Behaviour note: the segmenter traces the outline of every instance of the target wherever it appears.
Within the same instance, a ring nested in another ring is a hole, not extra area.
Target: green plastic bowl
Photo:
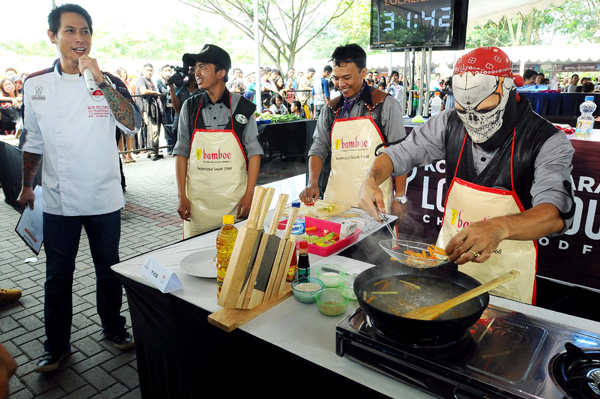
[[[323,282],[326,288],[337,288],[339,283],[340,278],[344,277],[347,273],[345,268],[343,266],[334,264],[324,264],[317,267],[316,272],[317,277]]]
[[[302,277],[292,281],[291,285],[293,292],[294,297],[300,302],[305,303],[314,303],[316,299],[315,298],[317,294],[323,291],[324,287],[324,283],[320,280],[316,278],[308,277]],[[314,291],[301,291],[296,288],[299,285],[304,283],[315,283],[319,285],[319,289]]]
[[[354,282],[358,275],[354,274],[348,274],[339,279],[339,288],[348,292],[349,296],[350,296],[350,300],[354,301],[358,301],[357,300],[354,290]]]
[[[347,309],[350,299],[348,292],[345,291],[338,288],[326,288],[316,295],[317,306],[320,312],[328,316],[337,316],[343,314]]]

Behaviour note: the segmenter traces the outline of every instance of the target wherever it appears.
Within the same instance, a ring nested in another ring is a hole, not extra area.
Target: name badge
[[[163,293],[168,293],[182,289],[182,285],[175,273],[148,255],[141,270],[141,274],[151,282]]]

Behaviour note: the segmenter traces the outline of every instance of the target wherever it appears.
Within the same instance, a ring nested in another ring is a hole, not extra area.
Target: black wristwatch
[[[408,201],[408,199],[406,195],[401,195],[403,196],[396,196],[392,199],[395,199],[393,200],[400,203],[401,204],[406,204]]]

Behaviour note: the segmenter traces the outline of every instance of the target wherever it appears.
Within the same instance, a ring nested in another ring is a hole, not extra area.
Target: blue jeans
[[[96,293],[97,309],[104,330],[112,331],[124,328],[126,318],[120,315],[123,291],[121,284],[109,267],[119,262],[118,250],[120,238],[120,210],[111,213],[99,215],[69,217],[44,213],[43,221],[44,244],[47,257],[46,267],[45,298],[44,310],[46,338],[44,345],[45,351],[66,352],[70,347],[70,337],[72,317],[72,287],[75,268],[75,260],[78,250],[82,226],[84,227],[89,239],[90,248],[96,272]]]

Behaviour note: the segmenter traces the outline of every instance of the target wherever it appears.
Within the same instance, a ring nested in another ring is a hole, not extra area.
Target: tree
[[[519,14],[510,20],[506,17],[502,18],[499,23],[489,22],[482,27],[477,26],[470,30],[467,35],[467,47],[471,48],[487,46],[509,47],[514,46],[527,46],[541,44],[546,44],[545,39],[540,34],[540,30],[554,29],[555,19],[551,14],[551,9],[541,11],[534,10],[531,14],[527,15]]]
[[[259,0],[259,26],[262,36],[261,49],[280,71],[282,60],[289,66],[293,66],[298,53],[327,28],[331,22],[342,16],[351,7],[355,0],[334,0],[330,4],[316,0],[288,0],[284,2],[275,0]],[[253,0],[178,0],[181,2],[201,11],[220,16],[238,29],[249,38],[254,39],[254,15]]]

